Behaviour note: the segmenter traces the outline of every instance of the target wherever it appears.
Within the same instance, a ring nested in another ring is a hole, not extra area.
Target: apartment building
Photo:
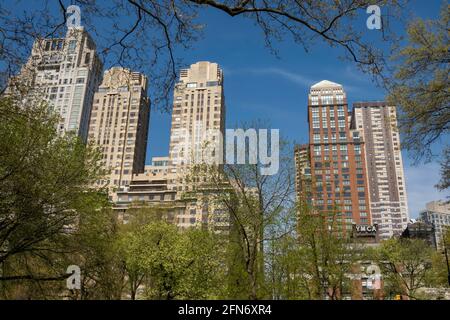
[[[426,209],[419,213],[419,219],[424,222],[433,225],[435,232],[435,241],[438,248],[441,249],[443,248],[443,238],[445,234],[450,227],[450,204],[442,201],[433,201],[426,204]]]
[[[81,27],[76,28],[69,28],[64,38],[39,39],[34,42],[29,60],[22,69],[18,78],[24,81],[42,94],[49,104],[49,108],[58,114],[60,118],[57,129],[60,134],[67,132],[74,132],[86,142],[88,131],[88,127],[94,95],[101,81],[103,66],[96,51],[95,43],[88,33]]]
[[[171,187],[169,182],[176,178],[176,174],[170,172],[169,157],[153,157],[151,165],[145,166],[144,172],[134,175],[129,185],[125,187],[121,188],[117,191],[117,200],[114,207],[122,216],[126,216],[126,210],[131,207],[152,206],[157,208],[165,212],[168,220],[172,222],[181,228],[187,228],[195,226],[200,226],[207,227],[217,232],[227,232],[229,228],[229,215],[216,204],[212,201],[211,194],[202,194],[201,192],[191,193],[187,193],[175,190]]]
[[[99,146],[103,156],[103,163],[109,174],[104,180],[98,181],[98,185],[108,185],[115,200],[114,190],[130,185],[133,175],[144,172],[150,112],[149,100],[147,96],[147,77],[143,74],[122,68],[111,68],[105,72],[102,83],[95,94],[89,128],[89,140]]]
[[[369,102],[353,103],[351,129],[359,131],[365,145],[366,171],[368,177],[370,208],[373,223],[378,225],[380,239],[387,239],[393,236],[399,236],[406,227],[409,220],[406,187],[397,121],[396,107],[387,105],[384,101]]]
[[[178,190],[186,189],[186,177],[189,173],[189,164],[204,162],[223,163],[223,136],[225,128],[225,100],[223,86],[223,73],[218,64],[205,61],[201,61],[191,65],[188,69],[181,69],[179,81],[175,86],[169,150],[169,155],[172,172],[177,174],[177,179],[171,183]]]
[[[309,95],[308,108],[309,136],[309,152],[310,156],[313,206],[319,212],[330,215],[332,214],[342,228],[343,233],[351,232],[353,224],[362,225],[371,225],[371,220],[364,148],[364,143],[358,131],[350,130],[350,119],[346,94],[342,85],[324,79],[311,87]]]

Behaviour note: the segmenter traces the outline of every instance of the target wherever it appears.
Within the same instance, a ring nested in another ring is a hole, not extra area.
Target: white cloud
[[[273,75],[281,77],[295,84],[300,85],[303,87],[308,87],[308,88],[316,82],[315,80],[281,68],[273,67],[268,67],[266,68],[245,68],[237,70],[231,70],[228,68],[225,69],[227,75],[231,74],[235,75],[236,74],[243,74],[266,75]]]
[[[314,80],[292,72],[279,68],[272,67],[272,68],[251,69],[249,72],[257,74],[270,74],[280,76],[296,84],[303,86],[309,87],[315,83],[317,81],[314,81]]]
[[[440,181],[440,167],[438,163],[429,163],[415,166],[406,166],[404,167],[406,179],[407,194],[408,198],[409,213],[411,218],[416,218],[421,210],[425,209],[425,205],[427,202],[444,199],[448,196],[448,192],[439,192],[434,186]]]

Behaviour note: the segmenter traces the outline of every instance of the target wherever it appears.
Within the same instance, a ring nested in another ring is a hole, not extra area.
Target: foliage
[[[7,95],[0,96],[0,182],[0,266],[3,270],[0,274],[0,281],[40,280],[47,281],[65,278],[65,268],[56,270],[53,261],[55,253],[65,253],[67,241],[81,216],[89,214],[105,205],[107,196],[100,190],[89,189],[89,185],[102,174],[99,153],[91,146],[87,146],[77,137],[69,133],[59,137],[54,127],[59,119],[50,112],[46,103],[33,93],[23,94],[12,91]],[[10,268],[19,263],[21,267]]]
[[[420,299],[424,297],[420,295],[420,289],[443,284],[442,274],[443,261],[423,239],[397,239],[393,238],[382,242],[380,246],[375,252],[374,258],[378,261],[383,277],[386,296],[390,296],[398,294],[402,295],[411,299]]]
[[[126,65],[132,69],[143,70],[153,81],[152,100],[155,106],[170,110],[171,106],[171,92],[176,80],[176,72],[184,63],[177,54],[181,50],[189,49],[202,37],[205,26],[198,21],[198,17],[208,10],[216,11],[234,19],[244,18],[250,20],[261,32],[264,43],[272,53],[277,54],[277,43],[287,38],[307,50],[317,42],[322,42],[330,47],[337,48],[342,56],[356,64],[364,70],[373,74],[380,74],[384,68],[384,55],[360,30],[365,30],[365,24],[358,21],[360,15],[366,16],[365,12],[368,6],[377,5],[389,12],[388,19],[399,14],[403,0],[348,0],[334,1],[326,0],[304,1],[287,0],[282,2],[273,0],[253,1],[190,0],[186,1],[158,0],[133,1],[135,0],[104,2],[77,0],[70,3],[80,6],[82,11],[82,23],[95,36],[98,50],[107,65]],[[32,41],[39,38],[60,36],[65,32],[67,3],[63,1],[58,1],[54,11],[47,8],[56,2],[43,0],[42,5],[25,6],[24,12],[14,12],[13,8],[20,7],[22,0],[17,0],[18,4],[12,6],[5,3],[0,3],[0,59],[5,62],[0,69],[0,93],[6,79],[17,71],[20,66],[26,61]],[[383,27],[383,39],[388,40],[394,37],[388,22],[384,20]]]
[[[215,235],[200,229],[191,229],[183,231],[178,230],[176,226],[163,221],[156,221],[145,225],[132,232],[127,232],[122,239],[122,246],[124,250],[125,263],[128,269],[140,274],[146,280],[142,282],[145,287],[145,297],[152,299],[204,299],[217,297],[216,288],[220,286],[219,278],[221,274],[221,269],[220,246]]]
[[[449,132],[450,118],[449,102],[450,98],[449,94],[450,82],[449,77],[450,69],[449,31],[450,8],[444,4],[441,13],[441,18],[437,20],[430,20],[426,21],[419,19],[412,21],[408,28],[408,41],[406,45],[400,48],[393,57],[398,63],[395,76],[392,80],[388,101],[393,105],[400,106],[401,110],[399,118],[400,129],[404,136],[402,145],[413,153],[417,160],[422,159],[429,160],[433,158],[432,145],[441,138],[445,140]],[[448,149],[444,154],[442,173],[441,189],[446,189],[449,183],[448,174],[448,158],[449,154]]]

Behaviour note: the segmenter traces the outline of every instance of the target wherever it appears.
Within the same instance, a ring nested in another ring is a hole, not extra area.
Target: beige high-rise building
[[[365,143],[366,168],[369,186],[370,209],[373,223],[378,225],[380,239],[386,239],[396,235],[400,235],[407,225],[409,219],[406,188],[400,144],[400,138],[397,126],[396,110],[395,106],[389,106],[384,102],[362,102],[353,104],[352,129],[359,131]]]
[[[85,142],[87,138],[89,120],[94,94],[100,84],[103,66],[96,52],[96,46],[90,35],[81,27],[76,28],[69,28],[64,38],[37,39],[34,43],[30,57],[17,79],[26,83],[43,94],[51,109],[61,116],[57,128],[59,133],[71,131],[77,133]]]
[[[111,189],[124,187],[130,184],[133,174],[144,172],[150,112],[149,100],[147,96],[147,77],[140,73],[117,67],[106,71],[104,75],[103,81],[94,97],[94,101],[89,128],[89,141],[93,141],[102,149],[104,166],[111,172],[106,180],[97,182],[102,185],[107,184]]]
[[[311,204],[311,200],[312,196],[311,191],[311,172],[309,150],[309,144],[304,144],[295,146],[294,153],[295,166],[296,170],[295,185],[297,200],[301,203],[306,203]]]
[[[183,191],[179,192],[170,188],[169,181],[174,178],[172,173],[169,172],[169,157],[152,157],[152,165],[146,165],[143,173],[133,175],[131,183],[117,191],[117,198],[115,202],[114,208],[126,221],[126,212],[129,207],[149,206],[153,206],[157,207],[166,213],[168,221],[172,222],[181,228],[186,228],[198,226],[207,227],[216,232],[227,232],[229,229],[229,216],[226,211],[212,201],[211,194],[204,196],[200,193],[190,195],[189,197],[183,196]]]
[[[177,174],[177,180],[173,181],[175,189],[182,190],[186,186],[184,180],[190,163],[214,160],[223,164],[223,143],[222,139],[225,129],[225,104],[223,86],[223,73],[218,64],[204,61],[191,64],[190,68],[181,70],[179,81],[175,86],[169,152],[171,172]]]
[[[126,212],[130,207],[153,206],[166,209],[169,220],[181,228],[204,226],[216,232],[228,232],[230,225],[228,212],[215,203],[213,192],[200,183],[197,185],[196,192],[188,192],[190,184],[186,182],[186,176],[191,168],[191,164],[214,159],[219,161],[223,154],[223,145],[218,136],[223,135],[225,124],[225,109],[223,89],[223,76],[222,71],[216,63],[204,62],[199,62],[181,71],[180,78],[174,89],[174,98],[170,142],[169,157],[153,157],[151,165],[146,166],[142,173],[134,174],[129,184],[118,190],[114,208],[126,218]]]

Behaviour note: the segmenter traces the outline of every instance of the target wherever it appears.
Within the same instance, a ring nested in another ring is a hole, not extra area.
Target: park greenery
[[[260,176],[258,165],[229,165],[225,168],[193,168],[198,179],[203,171],[210,179],[208,189],[217,191],[211,201],[226,207],[231,217],[230,233],[216,233],[207,228],[179,229],[169,220],[166,207],[136,205],[126,212],[126,224],[110,206],[105,189],[88,187],[103,174],[98,151],[94,146],[83,144],[78,137],[68,134],[60,137],[55,130],[55,118],[48,110],[48,106],[37,97],[11,94],[0,98],[0,131],[3,138],[0,142],[0,299],[282,299],[340,299],[351,287],[350,273],[354,264],[365,259],[381,262],[387,294],[401,294],[415,299],[423,297],[416,293],[422,286],[446,287],[444,257],[430,248],[422,240],[394,239],[384,242],[378,249],[368,250],[340,234],[336,214],[318,215],[307,204],[293,202],[292,160],[281,161],[280,176]],[[70,265],[79,265],[82,271],[81,290],[67,290],[66,285],[66,268]],[[281,152],[281,158],[289,152],[288,144],[282,144],[287,152]],[[193,188],[192,193],[202,192],[200,188]]]
[[[0,50],[2,87],[0,103],[0,299],[299,299],[341,299],[352,287],[348,275],[359,261],[374,261],[380,266],[384,282],[384,297],[389,298],[399,295],[412,299],[428,299],[422,288],[447,288],[446,261],[441,252],[433,250],[422,240],[394,238],[368,249],[342,235],[336,211],[320,216],[306,203],[294,199],[292,149],[285,143],[279,174],[271,177],[259,175],[258,165],[228,165],[223,168],[193,168],[195,175],[205,174],[216,195],[210,199],[230,212],[231,229],[229,233],[216,233],[207,228],[180,229],[168,220],[165,207],[137,205],[127,211],[127,224],[123,222],[110,205],[106,189],[91,187],[106,174],[101,165],[101,154],[95,145],[86,145],[74,134],[59,135],[55,129],[58,118],[35,91],[23,86],[6,89],[7,79],[24,63],[31,41],[43,35],[54,35],[64,27],[65,19],[63,1],[59,1],[63,18],[62,22],[45,12],[32,19],[27,14],[23,18],[0,14]],[[297,43],[306,47],[319,40],[344,51],[344,55],[365,71],[382,78],[388,94],[388,101],[400,108],[400,128],[405,147],[420,160],[442,159],[442,178],[437,187],[444,190],[449,188],[449,150],[448,145],[440,156],[433,153],[432,144],[448,137],[450,119],[449,100],[449,7],[443,6],[440,18],[432,21],[414,20],[408,27],[408,39],[394,46],[394,73],[388,75],[384,57],[351,26],[357,11],[375,3],[398,8],[399,1],[288,1],[288,5],[279,5],[279,1],[215,1],[116,1],[106,12],[94,2],[76,1],[86,5],[86,23],[98,16],[110,20],[117,30],[108,34],[107,45],[101,51],[105,58],[132,65],[145,62],[150,66],[162,66],[149,73],[156,79],[153,99],[166,110],[178,66],[173,54],[175,45],[190,47],[202,30],[195,22],[195,16],[206,8],[251,19],[260,27],[267,46],[274,52],[276,40],[291,37]],[[67,290],[66,284],[68,265],[79,265],[82,271],[81,290]],[[136,24],[128,29],[113,19],[127,12],[136,14]],[[450,248],[450,236],[447,232],[444,245]],[[154,37],[143,41],[142,33]],[[0,3],[0,12],[7,12]]]

